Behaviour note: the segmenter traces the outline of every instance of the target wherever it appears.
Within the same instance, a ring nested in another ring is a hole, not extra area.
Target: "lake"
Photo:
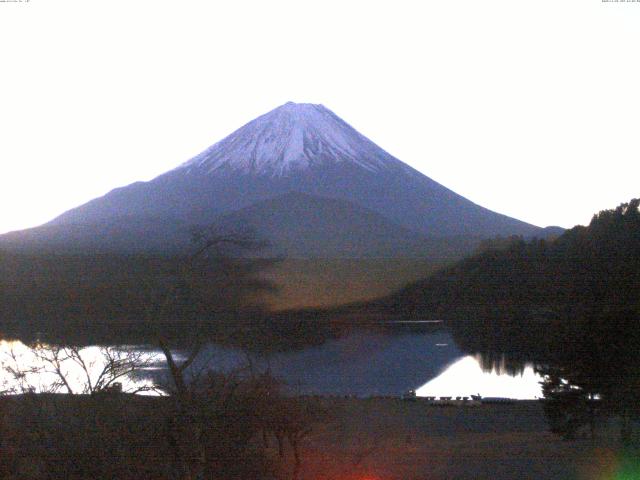
[[[540,379],[528,365],[521,374],[511,376],[499,368],[483,372],[478,358],[462,352],[456,345],[451,335],[445,331],[423,333],[412,331],[391,333],[375,333],[367,331],[355,331],[343,337],[327,341],[321,345],[280,353],[260,355],[225,346],[210,344],[205,347],[193,367],[197,370],[207,365],[226,372],[248,365],[260,371],[268,370],[283,382],[291,393],[349,396],[397,396],[409,390],[416,390],[419,396],[465,396],[476,394],[524,399],[532,399],[541,396]],[[20,364],[25,369],[42,368],[42,361],[34,358],[21,342],[0,342],[0,357],[3,362],[2,378],[5,390],[16,386],[16,378],[5,370],[8,366]],[[146,371],[147,377],[125,381],[125,388],[135,388],[149,383],[149,377],[156,377],[163,372],[162,356],[152,350],[147,352],[152,364]],[[43,390],[54,378],[49,365],[48,372],[32,372],[29,378],[21,380],[35,385],[36,390]],[[97,373],[101,368],[101,356],[99,347],[85,347],[82,352]],[[70,362],[67,367],[68,375],[77,386],[86,380],[86,374]]]

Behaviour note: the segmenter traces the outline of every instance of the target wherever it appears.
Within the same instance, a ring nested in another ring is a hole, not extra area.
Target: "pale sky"
[[[319,1],[232,1],[0,0],[0,203],[0,232],[38,225],[75,206],[136,180],[147,180],[182,163],[242,125],[287,101],[322,103],[391,154],[467,198],[486,207],[541,226],[556,224],[566,227],[588,223],[593,213],[640,195],[640,2],[591,0]]]

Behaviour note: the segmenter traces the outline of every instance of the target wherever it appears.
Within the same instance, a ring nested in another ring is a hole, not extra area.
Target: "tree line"
[[[576,226],[553,240],[526,240],[516,237],[485,243],[477,254],[412,285],[376,304],[378,310],[409,316],[445,319],[459,344],[467,351],[482,353],[489,359],[509,358],[514,371],[526,361],[534,361],[545,380],[543,387],[552,428],[567,436],[573,436],[585,426],[594,427],[595,419],[616,416],[621,419],[621,435],[626,441],[632,437],[632,426],[639,413],[637,398],[640,393],[640,286],[640,199],[634,199],[615,208],[596,213],[588,226]]]

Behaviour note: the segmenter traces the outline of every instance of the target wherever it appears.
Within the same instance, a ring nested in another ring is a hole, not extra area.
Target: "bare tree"
[[[42,392],[54,392],[63,391],[70,394],[92,394],[113,389],[129,379],[135,373],[154,364],[154,355],[129,347],[106,346],[82,348],[75,346],[64,346],[39,342],[28,346],[25,354],[20,355],[12,348],[2,363],[3,368],[9,375],[12,381],[11,389],[12,393]],[[152,389],[152,385],[131,383],[123,389],[131,394]]]
[[[212,418],[220,419],[231,410],[230,403],[241,383],[235,375],[226,376],[224,384],[215,384],[219,391],[213,396],[211,378],[205,361],[199,375],[194,375],[193,367],[200,358],[207,339],[206,335],[193,334],[187,346],[182,345],[180,356],[175,355],[171,337],[162,330],[184,311],[190,314],[204,317],[194,319],[197,324],[212,318],[212,309],[222,306],[230,310],[241,308],[248,294],[265,287],[264,283],[256,282],[249,278],[253,272],[250,268],[248,273],[239,262],[231,261],[226,255],[231,249],[244,251],[259,248],[265,244],[258,241],[253,233],[248,231],[222,232],[214,228],[205,230],[199,229],[192,232],[195,251],[184,259],[173,282],[161,297],[149,303],[146,314],[148,323],[155,326],[156,342],[165,359],[171,384],[162,386],[174,400],[173,412],[167,420],[169,440],[174,456],[174,477],[181,480],[191,480],[204,478],[209,464],[222,462],[213,460],[210,443]],[[229,269],[225,276],[216,275],[215,267],[226,263]]]
[[[208,269],[213,263],[224,261],[229,249],[244,251],[262,248],[266,244],[257,239],[255,234],[249,230],[222,232],[214,226],[207,229],[195,228],[191,231],[192,241],[195,247],[194,251],[184,259],[178,273],[178,277],[160,299],[150,302],[146,310],[147,324],[156,325],[157,344],[166,361],[173,385],[171,386],[172,392],[178,397],[188,396],[189,382],[186,376],[187,370],[194,364],[206,342],[201,336],[196,336],[186,350],[186,354],[182,360],[178,360],[172,351],[170,338],[162,332],[161,326],[171,321],[168,317],[175,311],[174,307],[188,297],[186,301],[202,301],[202,298],[194,298],[189,294],[199,289],[195,282],[207,281]],[[255,282],[246,285],[233,285],[228,289],[237,288],[243,292],[218,292],[220,304],[226,301],[236,303],[238,308],[242,302],[242,294],[246,292],[247,287],[259,290],[268,288],[265,283]],[[214,299],[204,299],[205,308],[211,307]],[[212,278],[211,282],[217,282],[219,278]]]

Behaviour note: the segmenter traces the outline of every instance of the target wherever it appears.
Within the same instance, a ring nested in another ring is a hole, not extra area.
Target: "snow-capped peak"
[[[206,174],[218,171],[230,170],[272,176],[284,176],[291,172],[332,163],[350,162],[370,171],[379,171],[402,163],[359,133],[323,105],[316,104],[288,102],[253,120],[184,164],[179,168]]]

